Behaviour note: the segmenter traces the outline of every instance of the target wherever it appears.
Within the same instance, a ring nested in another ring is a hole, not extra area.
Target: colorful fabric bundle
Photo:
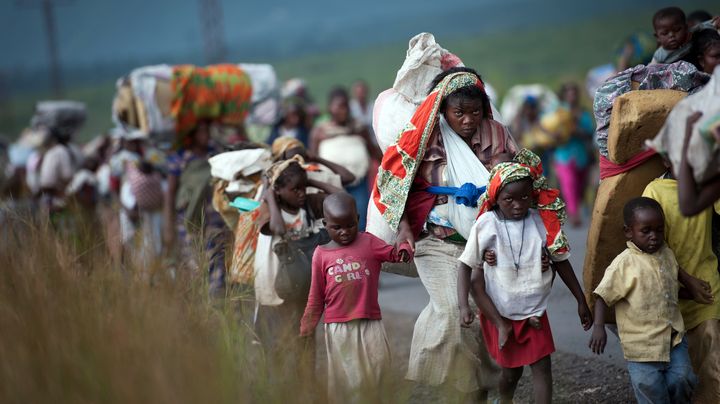
[[[229,125],[238,125],[243,123],[250,110],[253,89],[250,78],[242,69],[235,65],[225,64],[209,66],[204,68],[190,65],[173,66],[172,83],[173,97],[171,107],[171,114],[175,121],[175,126],[179,141],[196,127],[199,122],[205,120],[216,120]]]
[[[449,95],[460,88],[471,86],[477,86],[484,90],[484,85],[477,75],[465,72],[461,72],[447,75],[418,107],[411,120],[397,139],[396,143],[387,148],[383,157],[374,186],[373,197],[373,202],[384,219],[392,229],[396,229],[405,209],[405,205],[418,169],[427,148],[428,141],[437,122],[441,102]]]
[[[638,83],[638,90],[670,89],[684,91],[692,94],[700,90],[710,79],[709,75],[699,71],[691,63],[681,61],[670,64],[659,64],[647,66],[639,65],[619,73],[609,79],[597,90],[594,101],[593,108],[597,125],[597,142],[601,156],[608,157],[608,131],[613,110],[613,104],[616,98],[635,89],[633,83]]]
[[[560,197],[559,190],[551,188],[547,185],[547,180],[542,174],[542,165],[539,157],[527,149],[523,149],[514,157],[514,162],[508,163],[500,163],[493,168],[490,174],[491,178],[486,191],[480,198],[480,215],[490,211],[497,203],[496,199],[499,192],[506,184],[530,177],[533,181],[533,201],[531,207],[537,209],[547,231],[547,247],[553,259],[557,261],[565,259],[570,250],[568,240],[562,229],[562,225],[566,219],[565,204]]]

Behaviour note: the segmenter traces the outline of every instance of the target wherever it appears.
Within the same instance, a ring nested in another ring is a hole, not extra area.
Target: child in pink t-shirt
[[[328,402],[345,401],[349,398],[370,399],[377,396],[380,384],[388,372],[390,361],[389,345],[382,322],[378,298],[379,273],[383,262],[405,262],[411,258],[410,246],[406,244],[397,249],[369,233],[358,232],[358,215],[354,199],[348,193],[334,193],[326,198],[323,205],[325,227],[333,241],[316,249],[312,261],[312,281],[307,304],[301,323],[300,336],[311,336],[321,316],[325,311],[325,338],[328,361]]]

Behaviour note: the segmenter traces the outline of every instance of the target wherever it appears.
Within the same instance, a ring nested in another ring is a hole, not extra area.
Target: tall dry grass
[[[146,268],[123,267],[111,261],[97,224],[86,225],[69,232],[58,232],[45,222],[40,222],[7,212],[0,231],[0,403],[186,403],[298,402],[302,398],[323,399],[324,392],[307,381],[297,370],[297,363],[287,359],[273,364],[268,357],[289,358],[283,355],[268,355],[254,339],[246,311],[240,310],[243,295],[230,295],[223,299],[209,299],[203,277],[181,272],[172,278],[164,267]]]

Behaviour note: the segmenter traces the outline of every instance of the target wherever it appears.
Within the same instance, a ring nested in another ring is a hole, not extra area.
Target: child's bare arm
[[[308,161],[312,161],[321,164],[325,166],[331,170],[336,174],[340,176],[341,182],[344,186],[355,181],[355,176],[347,169],[341,165],[327,160],[320,157],[309,152],[307,152],[306,155]]]
[[[578,314],[580,318],[583,329],[587,331],[591,327],[593,320],[592,314],[587,304],[584,294],[571,265],[568,260],[557,262],[554,265],[563,282],[568,288],[575,298],[578,304]]]
[[[606,345],[607,339],[605,328],[605,314],[608,308],[606,302],[600,297],[598,295],[595,303],[594,322],[593,331],[588,345],[594,354],[603,354]]]
[[[694,300],[696,302],[702,304],[712,304],[714,300],[714,297],[709,283],[701,279],[694,277],[681,268],[678,269],[678,280],[685,288],[680,290],[680,297]],[[687,292],[686,297],[683,293],[683,291]]]
[[[511,329],[510,321],[506,318],[502,317],[486,291],[484,272],[483,266],[480,266],[476,271],[472,279],[473,296],[478,307],[481,311],[498,329],[498,341],[501,350],[506,343],[510,333]],[[467,304],[467,295],[465,295],[465,304]]]
[[[343,189],[324,182],[316,181],[318,180],[308,179],[307,184],[309,186],[317,188],[328,194],[336,193],[341,191],[342,193]]]
[[[267,234],[268,233],[272,235],[281,236],[285,234],[286,230],[284,221],[282,217],[275,192],[266,180],[265,183],[264,199],[268,206],[270,217],[269,223],[263,227],[262,232]]]
[[[702,116],[702,112],[696,112],[688,117],[686,124],[685,138],[683,143],[681,163],[678,174],[678,190],[679,204],[681,212],[684,216],[694,216],[710,206],[720,198],[720,175],[704,184],[702,189],[698,190],[698,186],[694,177],[692,168],[689,163],[688,149],[693,127]]]
[[[458,267],[458,278],[457,285],[458,301],[461,321],[460,325],[463,327],[468,327],[474,321],[474,316],[469,308],[468,297],[470,290],[470,281],[472,270],[472,268],[462,262],[459,262]]]

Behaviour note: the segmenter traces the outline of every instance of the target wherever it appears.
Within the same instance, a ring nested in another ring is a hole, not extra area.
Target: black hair
[[[581,96],[581,92],[580,87],[576,82],[569,81],[571,82],[566,82],[561,85],[559,89],[557,94],[559,99],[562,101],[564,101],[565,92],[570,89],[574,89],[578,94],[578,96]]]
[[[304,177],[308,176],[306,172],[299,163],[295,162],[291,162],[280,174],[277,178],[274,183],[274,187],[276,190],[284,187],[289,180],[297,176]]]
[[[651,198],[645,197],[638,197],[632,199],[626,203],[623,209],[623,214],[624,224],[627,226],[631,226],[635,221],[635,212],[639,210],[643,210],[648,209],[657,211],[664,216],[663,210],[660,204],[655,200]]]
[[[703,29],[693,34],[691,49],[689,53],[689,61],[695,65],[698,70],[702,71],[702,68],[699,63],[705,52],[710,48],[720,42],[720,34],[715,29]]]
[[[337,87],[332,88],[328,94],[328,99],[327,97],[328,104],[332,102],[333,99],[342,97],[346,100],[349,100],[349,95],[347,91],[344,87],[339,86],[335,86]]]
[[[652,23],[654,28],[659,20],[672,17],[676,18],[687,24],[686,14],[678,7],[667,7],[659,10],[653,15]]]
[[[712,19],[713,17],[710,13],[704,10],[697,10],[692,12],[687,15],[687,21],[697,21],[698,23],[707,21]]]
[[[483,116],[488,118],[491,114],[491,109],[489,97],[485,91],[476,86],[469,86],[460,88],[446,96],[439,106],[440,111],[444,111],[449,100],[479,100],[482,102]],[[453,73],[464,72],[474,74],[482,81],[481,77],[474,69],[466,67],[453,67],[437,75],[432,81],[428,90],[428,94],[432,92],[435,88],[444,78]]]

